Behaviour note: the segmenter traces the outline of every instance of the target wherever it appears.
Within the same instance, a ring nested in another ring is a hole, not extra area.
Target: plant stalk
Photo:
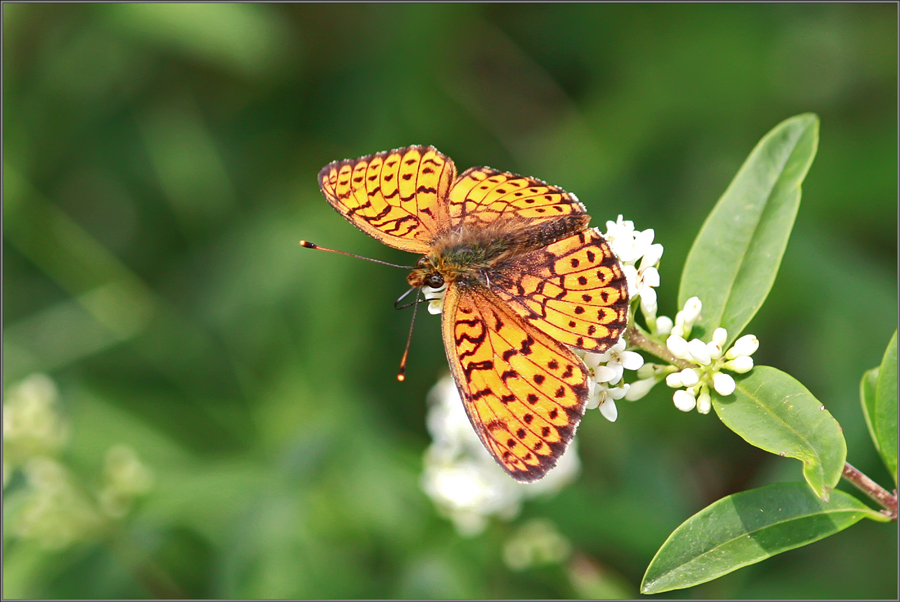
[[[658,357],[668,363],[682,369],[695,367],[695,365],[685,360],[675,357],[666,346],[658,343],[647,337],[634,326],[627,328],[624,335],[629,346],[641,349]]]
[[[876,483],[866,475],[848,463],[846,462],[841,476],[884,508],[883,513],[889,516],[892,520],[896,521],[898,517],[898,503],[896,491],[892,494]]]

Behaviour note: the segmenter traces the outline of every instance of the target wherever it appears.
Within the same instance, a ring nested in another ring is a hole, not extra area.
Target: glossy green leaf
[[[839,424],[817,399],[799,382],[788,374],[767,366],[757,366],[750,373],[735,378],[737,386],[733,395],[723,397],[713,392],[713,406],[723,423],[751,444],[764,450],[782,456],[796,458],[802,462],[804,478],[818,497],[827,502],[830,492],[840,479],[846,457],[846,444]]]
[[[875,394],[874,410],[871,417],[874,430],[876,444],[886,465],[897,484],[897,433],[898,423],[897,396],[897,335],[896,330],[888,346],[878,372]]]
[[[728,496],[710,505],[687,520],[672,533],[650,563],[641,585],[641,594],[652,594],[685,588],[707,582],[745,566],[759,562],[780,553],[811,543],[838,532],[865,518],[885,522],[889,520],[886,516],[870,508],[854,497],[841,491],[834,491],[829,503],[819,500],[800,482],[773,485]]]
[[[761,306],[770,291],[782,259],[800,202],[802,182],[811,164],[817,150],[819,121],[815,114],[803,114],[786,120],[774,128],[758,143],[708,217],[695,240],[684,266],[678,297],[679,309],[691,297],[698,296],[703,304],[702,318],[698,325],[705,333],[720,326],[727,329],[729,335],[728,344],[737,338]]]

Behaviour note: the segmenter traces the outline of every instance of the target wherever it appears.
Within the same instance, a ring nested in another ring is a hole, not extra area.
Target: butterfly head
[[[419,287],[426,286],[437,289],[443,287],[446,281],[441,268],[441,262],[429,256],[423,256],[418,261],[412,272],[408,275],[407,280],[410,285],[414,287]]]

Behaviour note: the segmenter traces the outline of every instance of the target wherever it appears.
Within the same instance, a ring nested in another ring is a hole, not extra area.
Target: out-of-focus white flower
[[[18,538],[29,539],[44,547],[59,550],[78,542],[105,536],[110,532],[115,520],[123,518],[131,508],[135,498],[147,492],[152,484],[150,473],[130,447],[120,445],[112,447],[107,454],[102,487],[98,490],[92,483],[81,480],[57,458],[67,440],[68,429],[58,411],[58,392],[52,380],[44,375],[33,375],[8,390],[3,408],[4,487],[14,469],[21,468],[24,479],[12,487],[5,499],[10,500],[9,532]]]
[[[22,467],[27,482],[26,489],[15,492],[17,512],[11,522],[12,532],[18,538],[34,540],[41,546],[52,549],[62,549],[77,541],[102,536],[106,522],[94,503],[76,483],[69,471],[56,461],[43,457],[34,457]]]
[[[433,440],[425,455],[421,486],[442,514],[450,518],[461,535],[472,536],[481,532],[487,526],[490,516],[509,520],[519,513],[523,501],[535,496],[555,493],[574,480],[580,470],[576,441],[572,441],[557,465],[540,480],[533,483],[521,483],[512,479],[496,462],[486,450],[474,431],[467,417],[453,379],[448,374],[434,386],[429,394],[427,425]]]
[[[68,428],[60,415],[58,405],[60,399],[54,381],[44,374],[32,374],[6,392],[3,408],[3,453],[7,474],[34,456],[53,455],[61,449],[68,439]]]
[[[568,559],[572,551],[572,547],[568,540],[557,530],[551,521],[544,519],[534,519],[522,525],[510,538],[504,546],[503,553],[504,562],[511,570],[520,571],[546,565],[561,563]]]
[[[151,472],[139,459],[136,453],[131,447],[119,444],[109,449],[106,455],[103,475],[104,485],[98,496],[101,507],[108,515],[114,518],[124,517],[131,509],[136,498],[148,492],[153,485],[153,476]]]

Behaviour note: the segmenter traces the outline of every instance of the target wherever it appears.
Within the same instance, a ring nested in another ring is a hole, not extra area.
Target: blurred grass
[[[410,144],[434,144],[459,166],[488,165],[538,177],[577,193],[599,225],[621,213],[665,245],[659,307],[672,316],[680,268],[699,226],[757,140],[781,119],[814,111],[822,120],[819,153],[807,179],[797,223],[772,295],[748,329],[763,341],[756,360],[789,371],[823,401],[844,427],[851,462],[884,484],[890,480],[867,436],[857,397],[861,372],[876,365],[897,323],[897,5],[631,5],[3,4],[4,390],[32,372],[46,372],[57,382],[73,435],[67,458],[89,482],[110,445],[127,442],[156,474],[156,485],[115,538],[54,552],[4,532],[5,597],[219,597],[223,598],[564,597],[622,591],[634,597],[644,568],[670,531],[692,513],[725,494],[780,480],[800,480],[799,467],[750,448],[713,419],[675,412],[664,390],[621,408],[616,425],[589,414],[580,430],[583,478],[552,500],[529,502],[520,518],[549,517],[583,557],[571,583],[559,567],[518,573],[503,566],[501,549],[517,525],[498,523],[476,539],[460,539],[418,488],[425,433],[425,393],[446,368],[436,319],[419,322],[406,383],[394,379],[409,323],[390,306],[405,287],[400,272],[298,248],[299,238],[394,262],[412,260],[360,234],[333,212],[317,190],[315,174],[328,161]],[[897,534],[878,525],[864,525],[674,597],[896,598]]]

